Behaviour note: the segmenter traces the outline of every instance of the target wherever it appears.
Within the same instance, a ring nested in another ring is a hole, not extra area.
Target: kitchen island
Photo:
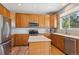
[[[29,45],[29,55],[50,55],[51,51],[51,40],[42,35],[39,35],[35,36],[29,36],[29,41],[28,39]]]

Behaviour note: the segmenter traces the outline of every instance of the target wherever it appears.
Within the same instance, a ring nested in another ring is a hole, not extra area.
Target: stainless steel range
[[[38,30],[32,29],[30,30],[29,31],[30,36],[31,35],[35,35],[39,34]]]
[[[11,41],[9,37],[10,37],[10,33],[11,31],[10,30],[11,26],[9,25],[11,25],[9,21],[8,22],[9,19],[1,15],[0,16],[0,55],[5,55],[9,54],[9,53],[11,50]]]
[[[30,35],[35,35],[39,34],[38,31],[38,29],[35,29],[39,27],[39,24],[37,22],[31,21],[29,24],[30,29],[29,32]]]

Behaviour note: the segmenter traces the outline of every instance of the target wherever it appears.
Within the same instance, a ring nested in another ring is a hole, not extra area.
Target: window
[[[70,17],[70,28],[79,28],[79,12],[73,14],[71,14]]]
[[[65,28],[63,29],[69,28],[70,21],[68,16],[64,17],[62,17],[62,28]]]
[[[79,12],[75,12],[77,13],[73,13],[66,16],[60,18],[60,29],[64,29],[71,28],[79,28]]]

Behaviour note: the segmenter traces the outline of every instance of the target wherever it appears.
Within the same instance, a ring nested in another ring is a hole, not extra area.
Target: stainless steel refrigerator
[[[1,15],[0,16],[0,55],[8,55],[11,51],[11,38],[10,40],[11,32],[11,25],[9,21],[9,18],[5,17]]]

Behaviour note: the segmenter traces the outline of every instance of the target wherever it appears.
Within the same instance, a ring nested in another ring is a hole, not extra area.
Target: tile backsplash
[[[16,28],[12,29],[11,33],[14,34],[29,34],[29,30],[32,29],[38,30],[39,33],[43,34],[44,33],[48,33],[49,32],[48,28]]]

